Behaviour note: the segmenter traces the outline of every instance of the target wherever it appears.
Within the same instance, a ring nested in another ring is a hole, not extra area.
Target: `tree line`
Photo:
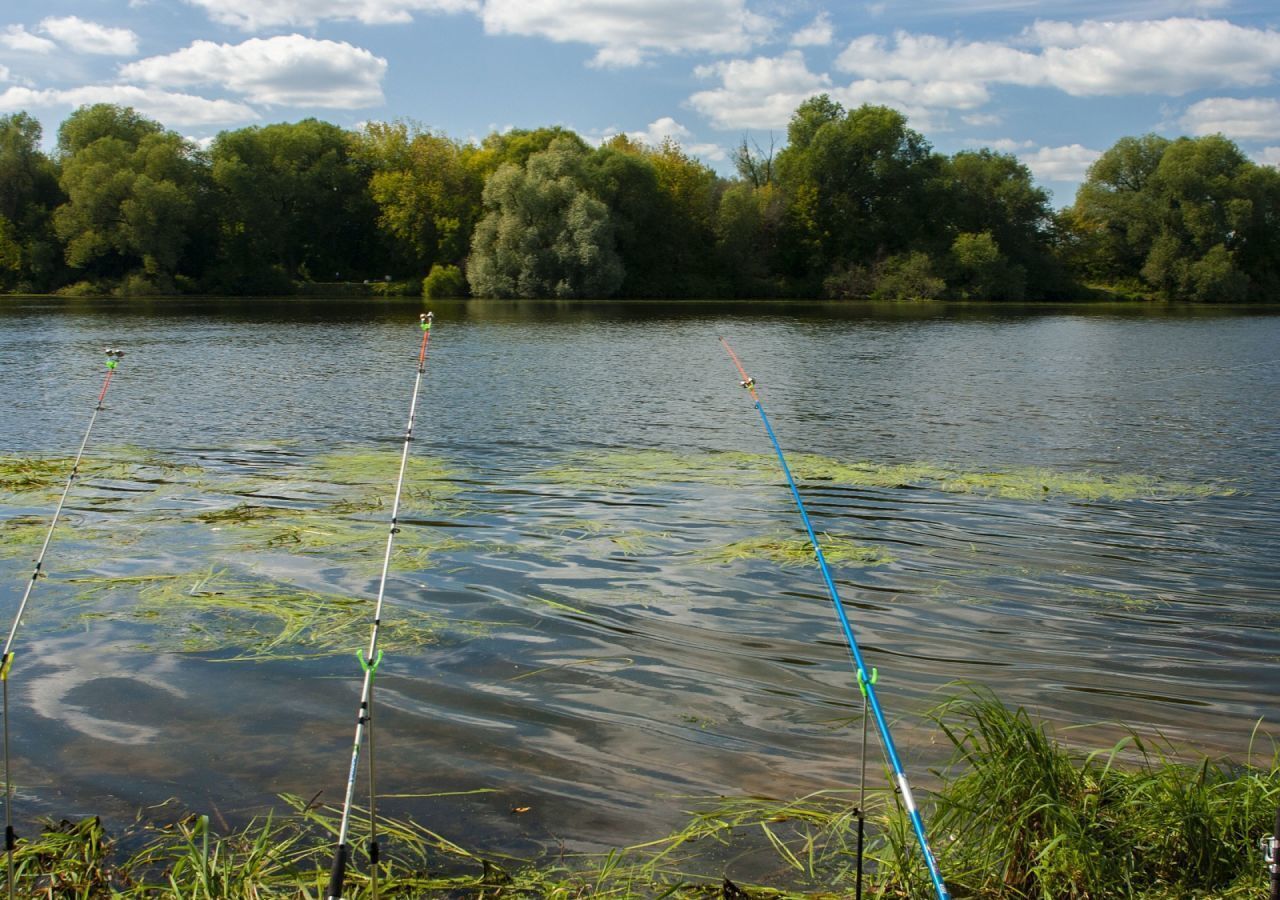
[[[823,94],[796,108],[781,151],[741,141],[734,154],[736,177],[724,178],[670,140],[654,147],[621,135],[594,146],[564,128],[517,129],[469,143],[406,122],[370,123],[355,132],[316,119],[223,131],[205,150],[128,107],[102,104],[81,107],[60,124],[53,153],[43,153],[41,124],[23,111],[0,118],[0,291],[37,293],[274,295],[291,293],[308,282],[382,281],[432,297],[818,297],[866,299],[1052,300],[1121,295],[1177,300],[1238,302],[1280,300],[1280,170],[1255,164],[1225,137],[1123,137],[1092,166],[1071,207],[1055,211],[1026,166],[1011,155],[982,149],[942,155],[894,109],[867,105],[850,111]]]

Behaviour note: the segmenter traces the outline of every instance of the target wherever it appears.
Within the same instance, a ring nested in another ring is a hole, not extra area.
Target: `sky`
[[[1224,133],[1257,162],[1280,166],[1280,2],[1273,0],[879,0],[872,2],[794,0],[5,0],[0,7],[0,115],[24,110],[41,120],[50,149],[60,122],[79,105],[100,102],[125,104],[204,145],[221,130],[316,117],[351,129],[369,121],[407,120],[462,140],[478,140],[491,131],[561,125],[595,142],[622,132],[656,144],[669,137],[724,175],[732,175],[731,152],[744,138],[766,152],[784,146],[789,116],[805,98],[824,92],[850,109],[866,102],[893,106],[943,154],[984,147],[1017,155],[1060,207],[1070,204],[1089,164],[1121,137],[1155,132],[1169,137]]]

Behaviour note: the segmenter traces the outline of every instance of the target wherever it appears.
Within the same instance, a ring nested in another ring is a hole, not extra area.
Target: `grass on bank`
[[[1024,709],[1010,709],[985,690],[973,689],[944,703],[933,715],[955,752],[925,813],[931,842],[954,898],[1110,898],[1232,900],[1262,896],[1266,880],[1257,842],[1270,831],[1280,794],[1280,754],[1259,765],[1202,760],[1186,764],[1133,734],[1110,749],[1084,753],[1065,748]],[[721,798],[693,813],[685,827],[667,836],[604,854],[557,854],[537,861],[482,856],[412,821],[378,817],[383,856],[377,872],[380,897],[520,898],[635,897],[850,897],[854,889],[857,816],[853,791],[825,791],[789,801],[757,797]],[[214,835],[206,817],[189,816],[167,825],[147,825],[115,842],[98,821],[50,823],[35,840],[19,840],[15,857],[21,897],[224,898],[318,898],[324,895],[338,812],[286,796],[290,812],[258,819],[241,830]],[[866,897],[919,898],[933,895],[906,815],[890,791],[869,796]],[[348,898],[371,897],[370,866],[359,849],[348,874]],[[368,816],[354,825],[352,835],[368,835]],[[122,856],[125,843],[139,849]]]

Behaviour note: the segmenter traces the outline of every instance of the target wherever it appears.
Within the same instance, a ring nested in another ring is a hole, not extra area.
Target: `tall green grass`
[[[934,710],[933,717],[954,747],[954,756],[926,810],[932,846],[955,899],[1082,898],[1237,900],[1264,896],[1266,878],[1257,842],[1269,832],[1280,797],[1280,759],[1273,746],[1264,762],[1181,761],[1169,750],[1133,734],[1108,749],[1081,753],[1064,746],[1023,708],[1010,709],[983,689],[971,689]],[[669,835],[603,854],[555,853],[537,861],[483,856],[413,821],[378,817],[383,853],[377,872],[379,896],[389,898],[784,898],[845,898],[854,895],[857,816],[852,791],[821,791],[798,799],[721,798],[692,812],[686,826]],[[42,836],[17,843],[16,862],[18,896],[60,898],[184,898],[240,900],[323,897],[339,811],[285,796],[288,811],[221,834],[212,833],[207,817],[191,815],[167,825],[142,825],[113,842],[96,819],[48,824]],[[929,898],[933,893],[907,817],[891,791],[869,796],[867,898]],[[350,900],[372,897],[372,872],[358,845],[345,893]],[[358,810],[352,834],[368,834],[368,814]]]
[[[1108,749],[1081,754],[1064,747],[1024,709],[1008,709],[986,690],[974,689],[939,706],[933,716],[955,749],[929,824],[936,854],[956,897],[1010,898],[1179,897],[1249,898],[1261,896],[1263,881],[1257,842],[1270,832],[1280,795],[1280,758],[1273,747],[1265,764],[1247,765],[1202,759],[1192,764],[1180,761],[1169,751],[1133,733]],[[928,896],[928,883],[904,815],[896,811],[884,821],[884,843],[878,852],[882,888],[893,896]]]

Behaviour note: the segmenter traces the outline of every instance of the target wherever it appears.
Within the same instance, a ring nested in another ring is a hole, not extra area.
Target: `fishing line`
[[[8,897],[13,900],[15,885],[14,855],[16,836],[12,822],[13,785],[11,780],[9,709],[9,676],[14,658],[13,647],[18,630],[36,582],[43,573],[43,563],[66,500],[73,485],[79,474],[79,466],[98,415],[104,409],[103,402],[119,361],[126,355],[122,350],[106,348],[106,372],[98,398],[89,421],[36,560],[33,572],[26,586],[0,656],[0,691],[3,695],[3,736],[5,799],[5,848],[8,870]]]
[[[721,342],[741,376],[740,385],[750,393],[773,446],[806,530],[854,662],[859,686],[874,718],[884,751],[892,768],[902,802],[907,810],[931,879],[939,900],[949,900],[949,895],[928,842],[922,819],[913,797],[886,720],[875,691],[876,674],[874,670],[869,674],[821,547],[782,449],[766,413],[754,380],[747,374],[738,357],[723,336]]]
[[[377,871],[380,853],[377,841],[376,820],[376,795],[374,783],[374,749],[372,723],[373,682],[383,654],[378,645],[386,585],[395,536],[399,531],[398,516],[403,486],[416,415],[419,390],[426,367],[427,353],[434,313],[428,312],[420,315],[422,337],[407,426],[404,437],[388,533],[367,653],[357,655],[364,674],[352,753],[339,830],[327,893],[328,900],[341,900],[347,863],[350,856],[348,839],[361,747],[367,737],[369,745],[368,759],[370,794],[369,814],[370,822],[370,837],[368,852],[371,869],[372,896],[376,899],[378,895]]]

